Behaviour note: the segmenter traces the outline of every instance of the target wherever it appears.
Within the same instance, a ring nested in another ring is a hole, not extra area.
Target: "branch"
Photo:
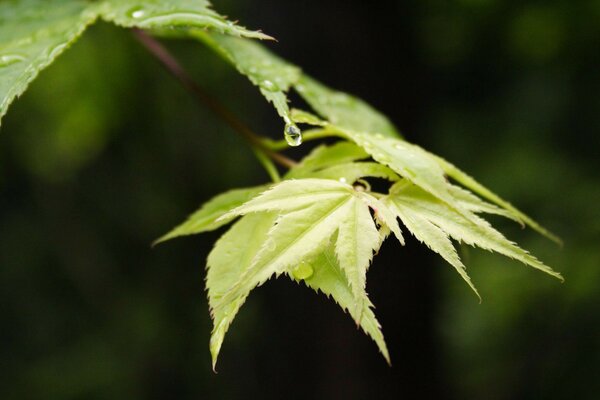
[[[272,160],[282,166],[290,168],[297,164],[294,160],[288,158],[269,148],[261,137],[255,133],[222,104],[217,100],[206,93],[191,77],[175,58],[162,44],[142,30],[134,28],[133,32],[138,41],[159,61],[168,72],[180,82],[185,89],[193,95],[198,102],[209,109],[222,120],[232,128],[235,132],[249,143],[253,147],[270,158]]]

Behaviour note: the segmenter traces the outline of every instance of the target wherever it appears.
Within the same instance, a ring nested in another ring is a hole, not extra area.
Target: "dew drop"
[[[26,58],[18,54],[3,54],[5,55],[0,55],[0,67],[5,67],[26,60]]]
[[[312,265],[303,261],[297,266],[293,269],[292,274],[296,280],[304,280],[308,279],[313,276],[314,272]]]
[[[146,14],[146,12],[140,7],[134,7],[127,12],[127,15],[134,19],[139,19],[143,18]]]
[[[347,179],[345,177],[341,177],[340,179],[339,177],[339,182],[344,183],[344,184],[347,183]]]
[[[260,85],[263,89],[273,92],[278,91],[279,89],[279,88],[276,84],[269,80],[263,80]]]
[[[287,142],[290,146],[295,147],[301,145],[302,141],[302,133],[300,129],[296,125],[292,123],[286,123],[284,130],[284,135]]]

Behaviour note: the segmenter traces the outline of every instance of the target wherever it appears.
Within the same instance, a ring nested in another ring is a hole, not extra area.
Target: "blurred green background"
[[[493,220],[503,232],[565,275],[564,284],[512,261],[469,248],[460,248],[468,268],[484,299],[481,305],[447,264],[411,239],[404,249],[392,242],[385,245],[370,271],[368,288],[388,342],[394,366],[389,369],[369,339],[332,302],[286,280],[272,281],[253,293],[227,336],[217,374],[211,373],[208,343],[211,324],[203,285],[205,257],[221,232],[180,240],[151,249],[149,244],[211,196],[229,188],[256,184],[268,180],[250,151],[226,126],[192,100],[133,39],[127,31],[101,24],[94,27],[35,82],[4,119],[0,137],[0,399],[14,399],[396,398],[491,399],[596,399],[600,397],[600,94],[600,1],[417,0],[376,2],[317,0],[299,2],[215,0],[216,9],[278,38],[270,47],[331,86],[359,95],[389,115],[409,139],[457,164],[565,239],[564,249],[507,221]],[[168,42],[169,46],[207,90],[220,99],[256,131],[274,138],[283,135],[280,120],[249,83],[197,42]],[[299,158],[310,145],[288,153]]]

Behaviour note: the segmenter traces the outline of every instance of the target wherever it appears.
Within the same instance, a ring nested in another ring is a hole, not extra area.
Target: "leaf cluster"
[[[391,235],[404,245],[403,229],[438,254],[454,268],[475,294],[479,295],[455,249],[454,242],[464,243],[504,255],[561,279],[559,274],[506,238],[483,218],[485,214],[500,215],[532,228],[555,241],[559,239],[517,209],[447,161],[403,139],[389,119],[358,98],[327,87],[306,74],[298,67],[278,57],[252,38],[269,39],[265,34],[248,30],[226,20],[211,9],[206,1],[179,0],[159,1],[12,0],[0,4],[0,117],[35,76],[80,36],[87,26],[100,18],[124,27],[144,28],[157,35],[178,36],[197,39],[214,50],[255,85],[284,121],[286,134],[301,138],[300,126],[305,127],[304,139],[337,138],[337,143],[319,146],[284,175],[282,180],[256,187],[231,190],[210,200],[184,222],[158,241],[215,230],[233,222],[228,231],[221,236],[208,256],[206,284],[214,325],[210,345],[214,367],[227,330],[251,291],[273,277],[285,276],[333,298],[374,341],[388,363],[390,356],[366,290],[366,274],[383,241]],[[313,110],[307,111],[292,108],[287,95],[294,89]],[[371,190],[373,179],[387,181],[384,191]],[[275,151],[287,145],[265,139],[263,145]]]

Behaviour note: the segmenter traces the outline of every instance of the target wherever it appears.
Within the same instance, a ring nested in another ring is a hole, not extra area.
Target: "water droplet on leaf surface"
[[[5,55],[0,55],[0,67],[5,67],[26,60],[26,58],[25,57],[18,54],[3,54]]]
[[[269,91],[274,92],[279,90],[279,88],[276,84],[269,80],[266,80],[262,81],[260,86],[264,89]]]
[[[128,16],[135,19],[140,19],[144,17],[146,13],[141,7],[135,7],[133,8],[127,12]]]
[[[296,125],[292,123],[287,123],[284,129],[284,135],[286,140],[289,145],[294,147],[299,146],[302,142],[302,133],[300,129]]]
[[[292,274],[296,280],[305,280],[310,278],[314,274],[314,270],[312,266],[308,263],[304,262],[301,262],[292,272]]]

